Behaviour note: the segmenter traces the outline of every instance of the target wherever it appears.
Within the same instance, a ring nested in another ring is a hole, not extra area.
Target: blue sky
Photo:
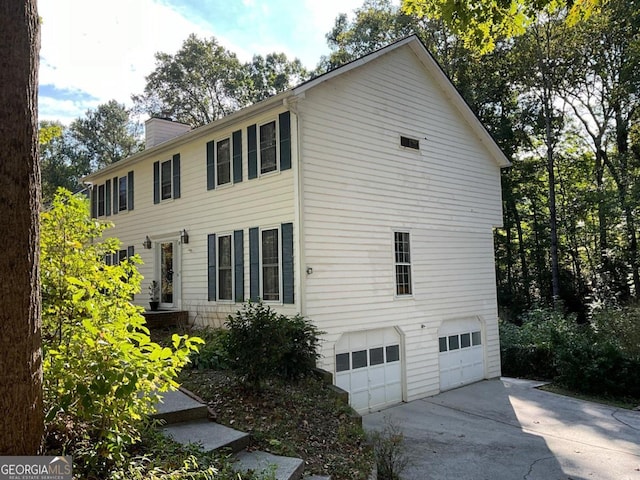
[[[154,68],[154,52],[175,53],[191,32],[205,38],[215,36],[221,44],[238,55],[242,61],[249,61],[253,54],[284,52],[290,58],[298,57],[307,68],[314,68],[322,55],[329,52],[325,37],[339,13],[351,14],[364,0],[83,0],[38,0],[39,13],[42,18],[42,41],[40,65],[39,119],[44,120],[59,120],[66,124],[85,114],[87,110],[112,99],[130,105],[130,95],[143,92],[146,77]]]

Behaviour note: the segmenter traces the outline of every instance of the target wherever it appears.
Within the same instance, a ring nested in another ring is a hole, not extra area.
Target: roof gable
[[[300,85],[292,90],[294,95],[303,95],[307,91],[316,87],[336,77],[366,65],[375,60],[400,48],[408,47],[413,51],[420,61],[433,77],[440,88],[466,121],[490,154],[499,167],[507,167],[511,165],[509,161],[486,128],[481,122],[434,58],[415,34],[407,37],[324,74]]]

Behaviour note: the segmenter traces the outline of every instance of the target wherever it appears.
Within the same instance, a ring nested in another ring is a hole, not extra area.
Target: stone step
[[[274,455],[266,452],[258,451],[249,452],[243,451],[236,454],[236,461],[235,470],[239,472],[245,472],[252,471],[259,474],[266,473],[268,477],[273,472],[275,480],[297,480],[301,479],[304,469],[304,461],[298,458],[286,457]]]
[[[216,423],[205,419],[200,419],[168,425],[161,429],[163,433],[179,443],[186,445],[190,443],[198,444],[207,452],[218,450],[226,449],[234,453],[241,451],[248,446],[251,440],[250,435]]]
[[[180,423],[198,419],[206,419],[208,416],[208,409],[206,405],[196,400],[182,391],[177,390],[161,393],[162,401],[156,405],[156,412],[152,417],[158,419],[164,420],[166,424]]]
[[[328,476],[313,475],[311,476],[305,477],[304,480],[331,480],[331,478],[332,477]]]

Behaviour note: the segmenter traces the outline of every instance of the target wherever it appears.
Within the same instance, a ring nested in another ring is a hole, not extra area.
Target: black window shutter
[[[135,253],[135,249],[134,246],[128,246],[127,249],[127,258],[133,257]]]
[[[234,259],[235,287],[234,285],[235,293],[235,301],[240,303],[244,301],[244,263],[243,240],[243,230],[236,230],[234,233]]]
[[[119,265],[119,256],[117,252],[112,254],[112,265]]]
[[[113,203],[113,215],[118,214],[119,210],[119,190],[118,177],[114,177],[113,180],[113,199],[112,197]]]
[[[180,183],[180,153],[173,155],[173,198],[175,199],[180,198],[181,194]]]
[[[160,162],[156,161],[153,165],[153,180],[154,184],[153,189],[153,194],[154,204],[160,203]]]
[[[256,124],[247,127],[248,154],[248,178],[250,179],[257,178],[257,143]]]
[[[215,141],[209,141],[206,145],[206,156],[207,186],[207,190],[215,189],[215,163],[214,159],[215,145]]]
[[[127,187],[127,210],[134,210],[134,171],[128,172]]]
[[[112,203],[111,196],[112,191],[111,188],[111,181],[112,180],[108,179],[105,184],[105,196],[106,194],[105,203],[105,210],[106,216],[110,216],[111,214],[111,207]]]
[[[286,170],[291,168],[291,139],[290,116],[290,111],[279,114],[280,147],[280,170]]]
[[[259,229],[255,227],[249,229],[249,247],[250,277],[250,297],[251,301],[258,301],[260,294],[259,282],[260,274],[259,247]]]
[[[91,191],[91,212],[92,218],[97,218],[97,186],[93,184]]]
[[[208,237],[208,301],[216,301],[216,235],[211,233]]]
[[[232,135],[233,153],[233,182],[236,183],[242,182],[242,178],[243,174],[242,169],[242,130],[234,131]]]
[[[282,243],[282,266],[283,288],[283,303],[288,304],[294,304],[294,273],[293,242],[293,223],[286,223],[281,225]]]

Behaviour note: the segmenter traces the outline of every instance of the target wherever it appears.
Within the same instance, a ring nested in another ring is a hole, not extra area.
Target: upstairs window
[[[410,236],[409,232],[394,232],[395,268],[395,273],[396,295],[401,296],[412,295],[411,276]]]
[[[122,211],[127,210],[127,177],[120,177],[118,181],[118,211]]]
[[[127,175],[106,180],[103,184],[93,186],[91,194],[91,213],[94,218],[105,216],[115,215],[122,211],[133,210],[134,206],[134,171],[129,171]]]
[[[164,200],[180,198],[180,154],[176,154],[168,160],[154,162],[153,167],[153,186],[154,204],[157,204]]]
[[[231,158],[230,139],[228,138],[217,142],[216,147],[216,180],[218,186],[231,183]]]
[[[276,141],[276,122],[273,121],[260,126],[260,170],[261,174],[268,173],[277,170]]]
[[[171,199],[172,195],[172,160],[168,160],[161,163],[161,200]]]

